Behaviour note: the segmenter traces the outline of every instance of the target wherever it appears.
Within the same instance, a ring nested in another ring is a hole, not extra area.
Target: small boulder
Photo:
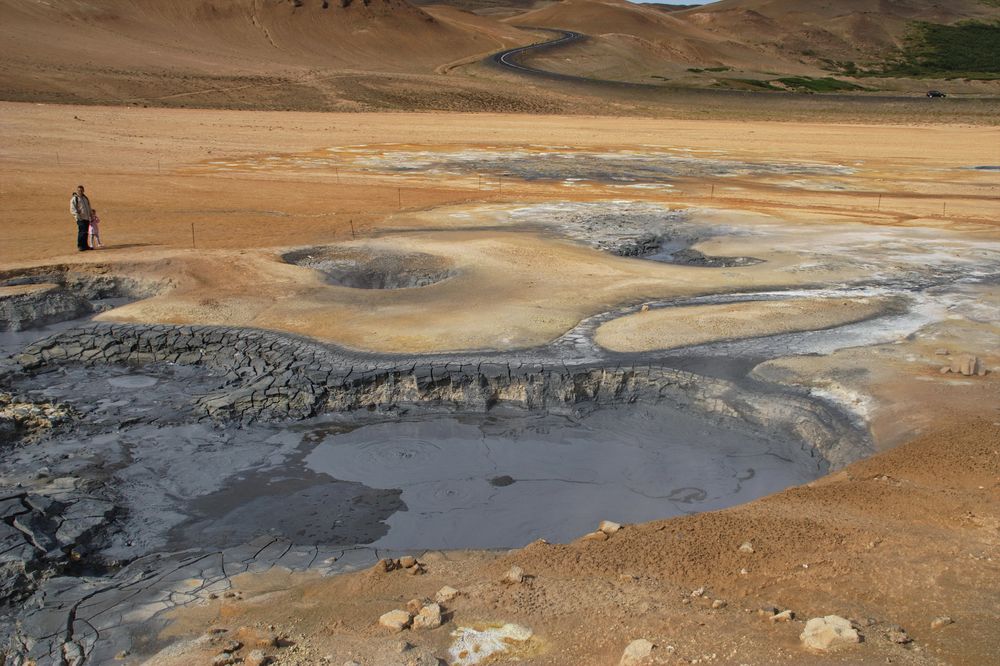
[[[912,639],[902,627],[894,625],[887,627],[885,635],[889,641],[898,644],[907,644],[913,641]]]
[[[415,598],[408,601],[405,608],[411,615],[417,614],[424,605],[420,599]]]
[[[523,582],[525,574],[523,569],[517,565],[511,567],[502,579],[502,582],[509,584],[520,584]]]
[[[271,663],[271,658],[264,653],[263,651],[258,649],[250,652],[244,660],[245,666],[266,666]]]
[[[808,621],[800,637],[803,646],[810,650],[822,652],[833,650],[860,642],[860,637],[849,620],[834,614],[819,618],[813,618]]]
[[[411,614],[404,610],[397,609],[386,613],[381,616],[378,621],[380,625],[394,632],[401,631],[411,624]]]
[[[712,602],[712,609],[721,609],[727,607],[727,602],[721,599],[717,599]]]
[[[442,623],[442,616],[440,604],[434,603],[423,607],[417,615],[413,618],[412,625],[413,629],[419,630],[426,629],[434,629],[440,627]]]
[[[951,624],[955,621],[951,617],[945,616],[941,616],[932,620],[930,627],[935,630]]]
[[[790,610],[785,610],[774,614],[769,618],[771,622],[789,622],[793,620],[795,616],[794,612]]]
[[[585,534],[582,538],[582,540],[587,541],[605,541],[609,538],[608,534],[600,530],[592,532]]]
[[[692,598],[696,598],[704,596],[705,592],[705,587],[702,586],[692,591],[690,595]]]
[[[410,568],[415,567],[418,563],[416,558],[412,556],[404,556],[399,559],[399,565],[404,568]]]
[[[435,594],[435,601],[440,604],[444,604],[451,601],[461,594],[458,590],[450,586],[444,586]]]
[[[614,534],[622,528],[621,524],[612,521],[604,520],[599,525],[599,531],[609,536]]]
[[[646,639],[638,639],[632,641],[625,649],[619,662],[619,666],[637,666],[648,663],[655,645]]]
[[[739,547],[738,551],[746,553],[751,553],[751,554],[755,552],[752,543],[749,541],[744,541]]]

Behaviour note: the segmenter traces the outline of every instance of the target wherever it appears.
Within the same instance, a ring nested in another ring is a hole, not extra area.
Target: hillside
[[[864,90],[918,93],[937,86],[952,93],[999,93],[1000,75],[967,75],[990,60],[992,46],[1000,37],[1000,26],[970,37],[959,26],[963,20],[1000,20],[1000,8],[981,0],[957,0],[946,5],[924,0],[851,0],[825,4],[816,0],[729,0],[692,8],[637,4],[622,0],[414,0],[321,0],[64,0],[0,0],[0,32],[4,56],[0,61],[0,99],[18,101],[313,110],[430,109],[480,111],[548,111],[593,108],[578,87],[557,87],[550,81],[531,81],[479,64],[489,53],[538,41],[542,36],[521,26],[569,29],[590,35],[584,43],[525,56],[534,67],[578,76],[676,87],[805,91]],[[958,53],[974,40],[976,53]]]
[[[138,101],[156,103],[175,97],[196,96],[207,90],[240,91],[248,106],[321,107],[337,82],[331,78],[359,72],[429,75],[441,64],[498,49],[498,41],[479,17],[477,26],[438,18],[402,0],[358,0],[341,5],[344,0],[168,0],[152,3],[139,0],[70,0],[58,3],[0,0],[0,36],[5,54],[0,67],[0,96],[6,99],[99,102]],[[496,23],[494,32],[505,35],[502,44],[518,41],[519,30]],[[243,106],[240,95],[235,95],[222,105]],[[530,42],[533,37],[523,33],[520,42]]]
[[[663,7],[630,3],[626,0],[565,0],[504,20],[521,25],[572,29],[592,36],[587,43],[557,54],[544,54],[531,61],[535,66],[568,74],[640,82],[668,81],[681,85],[778,89],[786,86],[780,79],[795,75],[801,80],[853,74],[860,68],[880,68],[899,57],[920,22],[951,25],[967,20],[991,21],[1000,19],[1000,8],[978,0],[960,0],[946,5],[926,0],[887,2],[880,0],[849,0],[833,3],[810,0],[726,0],[698,7],[665,12]],[[923,82],[867,82],[853,79],[844,86],[857,85],[926,89]]]

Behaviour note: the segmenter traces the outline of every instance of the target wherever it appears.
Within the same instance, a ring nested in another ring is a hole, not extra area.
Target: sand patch
[[[759,301],[738,303],[671,307],[641,312],[612,320],[598,327],[595,339],[599,345],[613,351],[634,352],[673,348],[724,340],[758,337],[834,327],[863,320],[875,316],[886,309],[889,299],[881,298],[843,299],[816,299],[807,298],[776,301]]]
[[[0,286],[0,299],[30,294],[42,293],[57,288],[57,285],[46,283],[40,284],[28,284],[4,286]]]

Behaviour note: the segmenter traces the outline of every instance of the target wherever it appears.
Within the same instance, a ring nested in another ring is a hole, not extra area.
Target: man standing
[[[89,250],[88,237],[92,214],[89,199],[85,194],[83,185],[79,185],[71,197],[70,206],[71,213],[74,217],[78,226],[77,245],[79,251]]]

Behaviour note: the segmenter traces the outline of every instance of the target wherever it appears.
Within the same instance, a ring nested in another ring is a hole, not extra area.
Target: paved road
[[[558,35],[557,39],[502,51],[495,54],[488,59],[499,66],[533,74],[552,76],[559,78],[589,80],[582,77],[560,74],[526,66],[517,61],[520,56],[531,51],[548,50],[582,41],[587,38],[586,34],[571,31],[540,28],[523,28],[531,30],[543,30]]]

